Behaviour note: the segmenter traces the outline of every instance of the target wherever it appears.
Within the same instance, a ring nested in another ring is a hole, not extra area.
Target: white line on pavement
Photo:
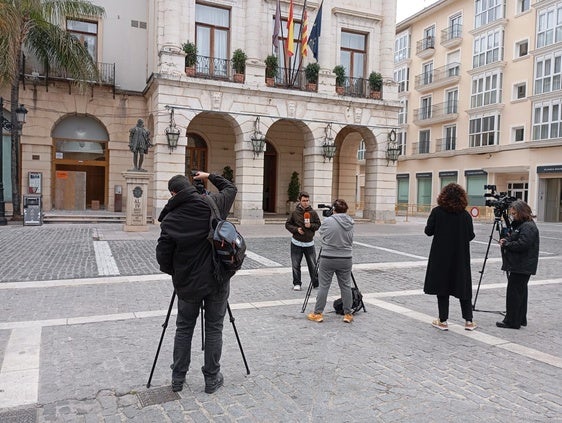
[[[508,350],[512,352],[562,369],[562,358],[511,342],[495,336],[487,334],[477,330],[473,332],[464,330],[463,326],[452,323],[449,323],[449,330],[461,335],[472,338],[489,345]],[[376,299],[370,299],[368,298],[363,300],[369,304],[400,314],[425,323],[431,322],[432,317],[426,314],[414,311],[401,306]]]
[[[282,267],[282,265],[265,257],[261,256],[257,254],[247,250],[246,252],[246,256],[252,260],[256,261],[261,264],[267,267]]]
[[[28,404],[35,404],[38,399],[39,371],[40,357],[40,348],[42,327],[34,325],[26,327],[12,329],[12,331],[4,352],[4,358],[0,372],[0,409]]]
[[[394,253],[396,254],[405,256],[419,259],[423,260],[427,260],[427,257],[420,256],[411,254],[396,250],[386,248],[382,247],[379,247],[368,244],[358,242],[354,242],[354,244],[368,248],[377,249],[383,251]]]
[[[120,273],[116,262],[113,256],[108,241],[95,241],[93,243],[97,267],[98,267],[98,273],[100,276],[113,275],[119,275]]]

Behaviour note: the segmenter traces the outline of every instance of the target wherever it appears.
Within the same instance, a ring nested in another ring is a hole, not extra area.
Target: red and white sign
[[[475,218],[479,216],[479,211],[478,206],[477,208],[476,206],[471,208],[470,213],[473,218]]]

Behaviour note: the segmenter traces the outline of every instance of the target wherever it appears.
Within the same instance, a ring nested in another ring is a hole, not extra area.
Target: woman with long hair
[[[450,183],[443,188],[437,199],[438,206],[432,209],[424,231],[426,235],[433,237],[423,291],[427,294],[437,295],[439,318],[432,321],[432,326],[442,330],[448,330],[449,296],[453,295],[459,299],[466,330],[474,330],[477,326],[473,321],[473,316],[471,300],[472,296],[472,286],[470,262],[470,241],[475,237],[471,215],[466,210],[468,202],[466,191],[459,185],[455,183]]]

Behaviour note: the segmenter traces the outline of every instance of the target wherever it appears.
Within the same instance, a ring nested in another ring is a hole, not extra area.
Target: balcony
[[[436,142],[436,152],[449,151],[457,150],[456,149],[456,137],[448,137],[450,138],[445,138],[437,139]]]
[[[200,78],[219,80],[224,80],[234,82],[234,72],[231,60],[227,59],[217,58],[198,55],[195,67],[195,74],[190,75],[188,70],[188,76],[192,76]]]
[[[427,126],[438,123],[454,120],[458,118],[458,101],[449,101],[442,103],[433,105],[429,107],[424,107],[414,110],[414,124],[421,127]]]
[[[412,143],[412,153],[415,154],[429,154],[430,142],[428,141],[418,141],[420,142]]]
[[[462,40],[462,24],[454,24],[441,31],[441,46],[448,48],[452,48],[456,47],[461,44]]]
[[[431,36],[418,41],[416,44],[416,55],[422,59],[426,59],[434,55],[435,49],[435,37]]]
[[[427,92],[437,88],[458,83],[460,79],[460,63],[451,63],[443,67],[437,68],[430,72],[426,72],[416,76],[415,79],[415,89],[420,92]]]

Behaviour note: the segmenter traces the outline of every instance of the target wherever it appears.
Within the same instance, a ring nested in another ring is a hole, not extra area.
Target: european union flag
[[[319,38],[321,34],[321,29],[322,11],[323,1],[322,1],[309,36],[308,45],[309,45],[315,59],[318,61],[318,48]]]

